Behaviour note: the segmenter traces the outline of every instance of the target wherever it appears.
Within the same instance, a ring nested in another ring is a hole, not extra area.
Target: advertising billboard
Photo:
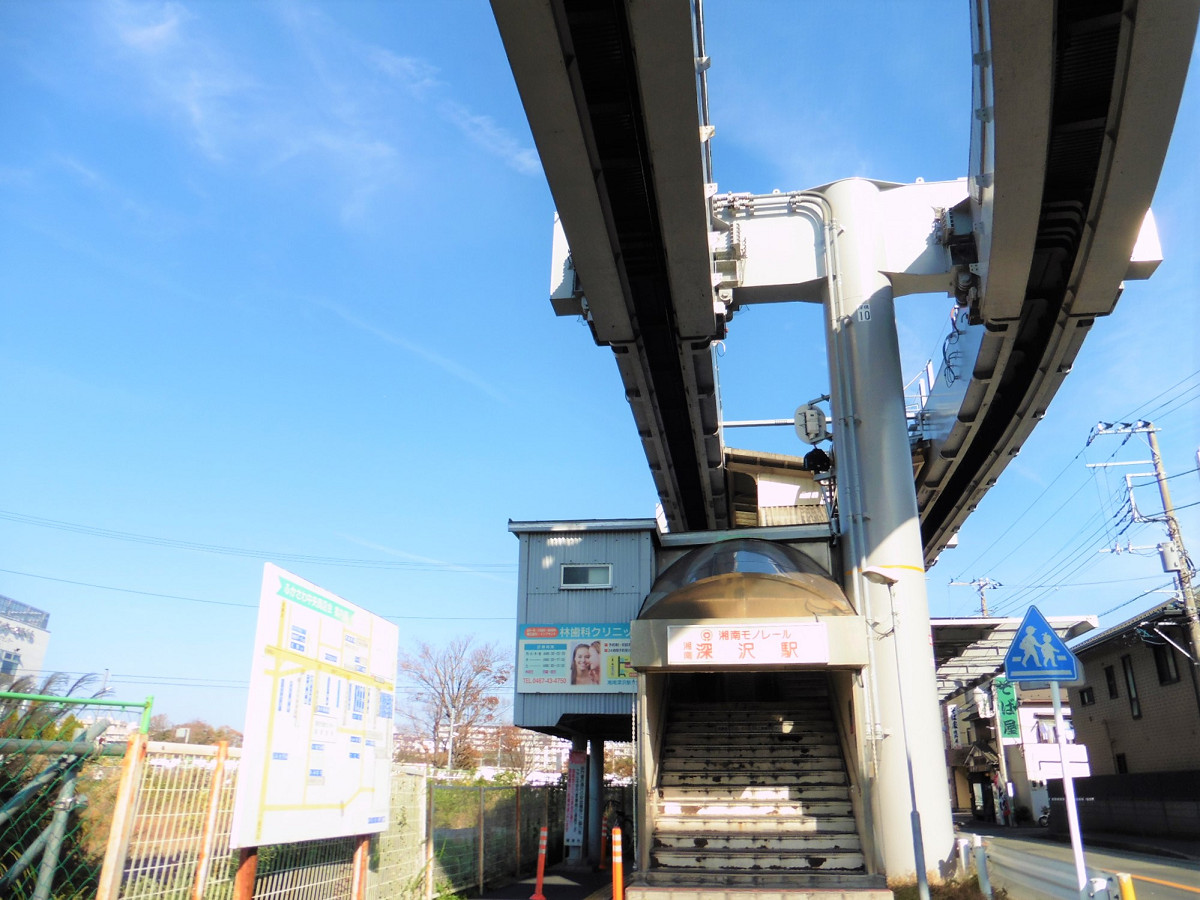
[[[629,668],[630,652],[630,627],[628,623],[608,623],[604,624],[528,624],[520,626],[518,640],[517,692],[522,693],[636,693],[636,678]]]

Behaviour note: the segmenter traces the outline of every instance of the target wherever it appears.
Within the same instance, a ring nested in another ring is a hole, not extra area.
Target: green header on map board
[[[286,599],[295,602],[345,623],[350,622],[353,617],[353,611],[323,596],[281,577],[278,594]]]

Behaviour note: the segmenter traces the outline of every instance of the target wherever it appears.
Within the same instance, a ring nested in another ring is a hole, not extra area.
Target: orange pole
[[[612,853],[612,873],[613,881],[612,900],[623,900],[623,893],[624,889],[623,878],[622,833],[620,827],[614,827],[612,831],[613,848]]]
[[[100,878],[97,900],[114,900],[118,895],[136,815],[142,768],[146,756],[147,744],[147,735],[139,732],[130,736],[122,766],[121,775],[109,828],[109,835]]]
[[[599,868],[602,870],[608,868],[608,855],[610,831],[608,819],[608,811],[606,810],[603,815],[602,819],[601,842]]]
[[[239,850],[238,866],[234,883],[233,900],[253,900],[255,890],[258,851],[258,847],[244,847]]]
[[[366,900],[366,885],[368,872],[370,835],[359,836],[355,850],[353,861],[351,900]]]
[[[203,828],[191,895],[192,900],[203,900],[212,853],[219,802],[224,784],[224,769],[229,747],[228,741],[220,741],[218,745]]]
[[[537,871],[536,886],[535,893],[531,895],[530,900],[546,900],[543,891],[548,838],[548,831],[547,826],[542,826],[540,832]]]

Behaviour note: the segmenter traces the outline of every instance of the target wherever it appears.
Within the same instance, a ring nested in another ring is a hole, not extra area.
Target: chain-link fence
[[[548,862],[562,859],[562,823],[564,800],[562,790],[554,788],[466,786],[438,784],[431,789],[429,817],[431,842],[427,889],[431,896],[464,892],[482,893],[486,887],[512,878],[536,864],[540,826],[549,825]]]
[[[0,896],[17,900],[40,900],[95,897],[119,778],[120,758],[124,745],[105,745],[105,735],[136,732],[147,723],[149,703],[127,703],[102,699],[68,698],[2,691],[0,695]]]
[[[482,887],[502,883],[535,868],[540,826],[550,825],[549,863],[562,859],[563,792],[557,788],[442,785],[405,766],[393,770],[390,829],[369,839],[365,887],[368,900],[423,900],[458,893],[476,894]],[[228,847],[240,751],[188,745],[149,743],[132,749],[121,770],[132,782],[129,821],[116,817],[109,839],[111,866],[101,879],[100,900],[233,900],[240,854]],[[254,899],[323,900],[352,896],[356,837],[257,847]]]

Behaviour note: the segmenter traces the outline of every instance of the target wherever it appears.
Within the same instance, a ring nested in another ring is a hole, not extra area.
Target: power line
[[[188,541],[121,531],[28,515],[0,509],[0,519],[33,526],[140,544],[223,555],[345,567],[448,572],[506,572],[515,570],[515,563],[457,563],[426,559],[410,561],[349,558],[280,552]]]
[[[251,609],[258,609],[258,604],[242,603],[214,600],[153,592],[73,580],[57,577],[0,568],[0,572],[26,577],[90,588],[179,601]],[[398,621],[421,620],[477,621],[515,621],[515,616],[458,616],[436,615],[425,616],[403,615],[386,615],[381,618]]]
[[[110,673],[108,675],[108,684],[142,685],[147,686],[246,689],[251,683],[247,680],[164,675],[141,673]],[[63,672],[51,670],[41,670],[33,674],[40,676],[55,674],[78,678],[92,676],[99,680],[104,676],[93,672]],[[407,696],[415,696],[424,692],[417,686],[397,681],[393,692]],[[483,692],[491,696],[507,697],[513,691],[509,690],[493,689]]]
[[[1015,589],[1039,589],[1049,587],[1069,588],[1108,585],[1149,580],[1158,577],[1157,574],[1132,578],[1108,580],[1096,582],[1075,582],[1059,584],[1007,584],[1004,586]]]
[[[996,549],[1000,541],[1020,523],[1024,516],[1028,514],[1071,466],[1086,451],[1080,450],[1062,469],[1024,511],[1020,513],[1004,531],[990,543],[989,548],[965,566],[953,580],[961,579],[964,573],[972,568],[977,568],[980,561],[991,551]]]
[[[1151,418],[1150,414],[1168,403],[1174,401],[1167,401],[1144,414],[1140,414],[1140,411],[1144,409],[1150,404],[1163,397],[1180,386],[1200,375],[1200,370],[1196,370],[1162,391],[1158,394],[1143,402],[1141,406],[1137,407],[1125,414],[1117,417],[1120,420],[1126,420],[1134,417],[1143,418]]]
[[[1154,588],[1144,592],[1100,614],[1101,617],[1108,615],[1144,597],[1162,590],[1173,585],[1173,580],[1161,584]]]

